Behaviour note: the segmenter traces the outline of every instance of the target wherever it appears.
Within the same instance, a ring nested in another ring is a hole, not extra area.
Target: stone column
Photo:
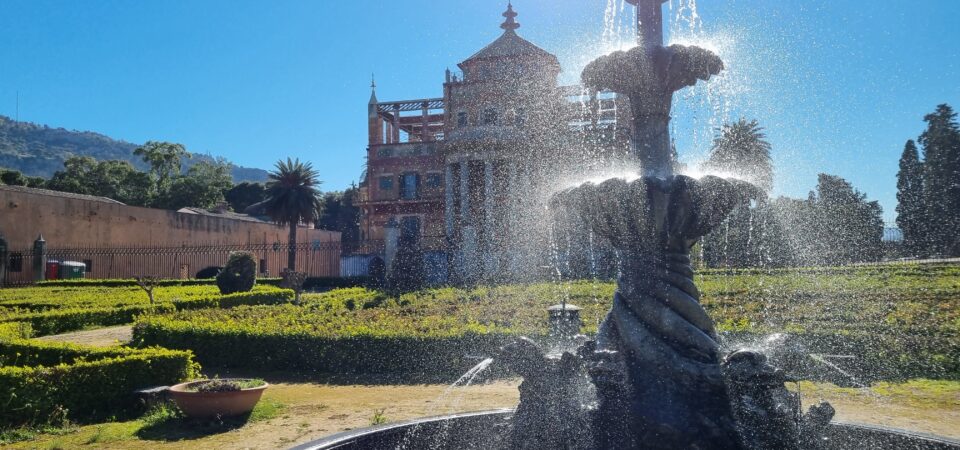
[[[522,259],[520,255],[520,246],[522,242],[521,229],[521,214],[522,208],[521,199],[525,192],[521,180],[521,173],[517,161],[511,161],[508,168],[509,174],[509,184],[507,189],[508,203],[509,251],[509,270],[511,275],[515,276],[520,274],[522,270]]]
[[[392,120],[392,143],[400,143],[400,127],[399,123],[400,115],[400,105],[394,105],[394,108]]]
[[[483,224],[484,250],[483,248],[484,272],[486,278],[496,272],[496,265],[497,257],[496,253],[500,250],[496,244],[498,232],[495,228],[495,219],[497,211],[495,211],[495,198],[493,172],[494,172],[494,162],[490,160],[484,160],[484,217]]]
[[[453,165],[449,163],[445,165],[445,187],[445,197],[444,201],[445,205],[445,228],[448,239],[453,237],[454,231],[454,208],[453,185]]]
[[[459,251],[459,269],[461,277],[464,281],[473,281],[475,273],[474,269],[476,256],[476,232],[474,227],[471,222],[470,205],[470,197],[469,168],[470,162],[467,158],[460,162],[461,165],[460,170],[461,174],[460,181],[460,194],[461,198],[460,205],[460,213],[461,217]]]
[[[4,238],[2,234],[0,234],[0,288],[4,285],[6,278],[7,265],[9,260],[8,247],[8,243]]]
[[[466,225],[470,223],[470,197],[469,174],[469,160],[462,160],[460,163],[460,170],[461,174],[460,179],[460,194],[461,198],[460,205],[460,212],[462,224]]]
[[[41,235],[34,241],[33,252],[33,258],[32,258],[34,274],[34,279],[37,281],[41,281],[45,280],[45,272],[47,259],[46,248],[46,242]]]
[[[429,102],[423,102],[422,111],[422,122],[421,137],[421,141],[426,142],[429,140]]]
[[[384,229],[384,257],[387,277],[392,273],[391,270],[397,253],[400,230],[399,225],[395,218],[390,218]]]

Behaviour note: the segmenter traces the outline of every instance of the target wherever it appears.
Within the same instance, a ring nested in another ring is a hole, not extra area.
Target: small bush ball
[[[223,295],[241,292],[247,292],[252,290],[256,282],[257,264],[252,253],[246,252],[232,252],[225,266],[216,277],[216,283]]]

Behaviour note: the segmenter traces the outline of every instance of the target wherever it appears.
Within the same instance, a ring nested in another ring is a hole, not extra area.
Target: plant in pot
[[[170,392],[171,397],[178,407],[188,418],[216,418],[245,415],[250,413],[259,401],[263,392],[269,385],[265,381],[258,379],[231,378],[227,379],[213,379],[193,381],[179,384],[171,387]]]

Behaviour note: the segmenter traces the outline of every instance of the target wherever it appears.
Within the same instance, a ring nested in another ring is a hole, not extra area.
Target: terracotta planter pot
[[[228,392],[197,392],[189,390],[193,387],[208,380],[201,380],[178,384],[170,388],[170,395],[182,412],[187,416],[193,418],[207,418],[237,416],[250,413],[261,398],[263,391],[270,385],[266,384],[257,387]]]

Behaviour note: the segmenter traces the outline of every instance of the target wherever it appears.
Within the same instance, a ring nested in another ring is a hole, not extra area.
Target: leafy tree
[[[322,212],[317,222],[317,228],[341,232],[341,242],[346,245],[353,244],[358,244],[360,239],[359,226],[361,214],[360,208],[355,205],[359,191],[355,185],[342,192],[328,192],[323,197],[323,207]]]
[[[904,239],[903,243],[906,254],[915,255],[924,254],[927,248],[928,234],[928,221],[924,196],[924,166],[920,160],[917,148],[913,140],[907,140],[899,164],[899,171],[897,175],[897,225],[902,230]]]
[[[264,208],[271,219],[281,226],[285,225],[289,227],[288,269],[296,271],[296,233],[298,224],[302,222],[309,223],[317,220],[322,206],[320,198],[318,173],[313,169],[311,164],[288,158],[286,162],[278,161],[275,166],[276,170],[269,174],[269,180],[266,187],[267,201]]]
[[[709,158],[704,165],[706,169],[728,173],[736,177],[747,180],[768,191],[773,187],[773,169],[770,155],[771,147],[762,128],[756,120],[748,121],[742,118],[736,122],[723,125],[713,143]]]
[[[157,206],[174,210],[186,207],[194,207],[210,209],[216,207],[224,202],[223,192],[231,188],[232,184],[229,165],[223,161],[211,162],[202,161],[190,167],[185,175],[174,177],[168,188],[159,195]]]
[[[158,192],[163,192],[172,178],[181,174],[181,159],[191,157],[190,153],[186,151],[185,147],[181,144],[165,142],[149,141],[142,146],[134,150],[134,155],[140,156],[146,162],[150,165],[150,172],[155,177],[156,183],[156,188]]]
[[[784,263],[769,252],[772,243],[766,242],[768,232],[777,233],[775,221],[771,220],[772,212],[764,201],[755,206],[743,205],[732,211],[724,224],[708,236],[704,237],[702,246],[704,262],[710,266],[742,267],[776,265]],[[748,121],[742,118],[736,122],[723,125],[714,141],[708,160],[703,164],[706,170],[724,173],[747,180],[768,191],[773,187],[773,169],[770,156],[771,146],[757,120]]]
[[[242,213],[251,205],[261,202],[266,199],[266,194],[265,187],[262,183],[243,182],[233,186],[224,192],[224,198],[229,204],[232,210],[238,212]]]
[[[936,111],[924,117],[928,125],[918,140],[923,147],[924,165],[924,192],[927,216],[930,228],[929,235],[933,252],[951,255],[960,255],[960,127],[957,122],[957,115],[949,105],[943,103],[937,107]]]
[[[12,170],[0,168],[0,183],[13,186],[27,186],[27,178],[20,172],[16,170]]]
[[[26,177],[26,186],[33,188],[45,188],[47,180],[42,177]]]
[[[815,263],[827,265],[879,260],[882,255],[882,240],[883,232],[882,209],[877,201],[866,201],[866,195],[856,190],[849,182],[837,176],[818,174],[817,194],[811,200],[813,222],[807,231],[814,233],[809,237],[816,245]]]
[[[67,159],[64,163],[64,169],[55,173],[47,184],[50,189],[67,192],[108,197],[130,205],[139,206],[148,206],[153,198],[153,182],[148,174],[137,170],[133,165],[126,161],[113,160],[109,161],[96,161],[93,157],[81,156],[75,156]]]

